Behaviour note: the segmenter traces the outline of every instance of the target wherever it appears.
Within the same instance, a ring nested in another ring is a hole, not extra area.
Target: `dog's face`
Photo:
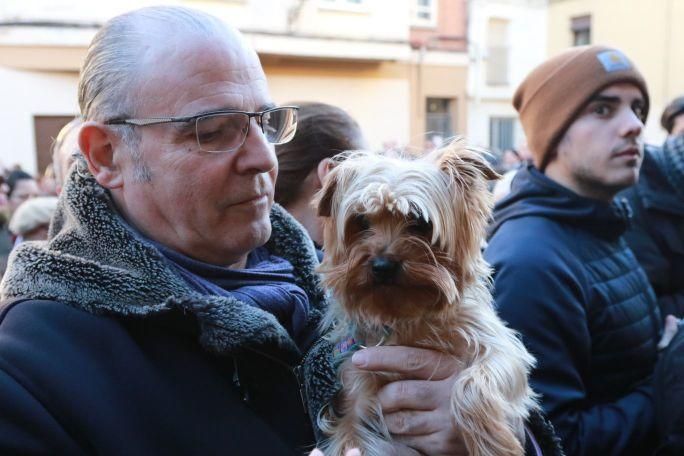
[[[390,324],[394,321],[424,317],[428,314],[442,312],[456,305],[463,289],[483,271],[480,248],[491,207],[486,181],[497,176],[479,155],[464,148],[460,140],[425,157],[413,160],[392,158],[364,152],[353,153],[331,172],[316,200],[319,214],[324,217],[324,239],[325,257],[320,269],[324,284],[331,289],[347,314],[356,320],[375,325]]]

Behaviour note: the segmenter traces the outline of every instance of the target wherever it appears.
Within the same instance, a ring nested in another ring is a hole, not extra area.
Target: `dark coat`
[[[112,208],[110,197],[87,173],[72,173],[62,193],[49,242],[25,242],[14,250],[0,289],[3,308],[0,318],[0,454],[256,454],[302,454],[315,443],[311,423],[303,405],[294,371],[302,357],[302,351],[272,314],[231,297],[200,295],[175,272],[155,247],[128,226]],[[301,227],[279,206],[274,206],[271,215],[273,231],[266,248],[293,264],[295,281],[307,294],[310,305],[307,326],[313,335],[326,303],[314,269],[317,263],[313,244]]]
[[[521,333],[524,342],[538,362],[531,379],[532,388],[540,394],[544,410],[556,429],[568,455],[646,455],[651,447],[654,427],[651,377],[657,357],[657,344],[661,323],[653,292],[644,273],[621,236],[626,226],[625,215],[616,207],[578,196],[530,166],[519,172],[514,180],[512,193],[496,206],[485,257],[494,268],[494,295],[500,316]]]
[[[632,224],[625,234],[625,238],[642,266],[645,270],[654,289],[663,315],[672,314],[680,318],[684,317],[684,202],[674,190],[659,168],[652,154],[652,148],[647,146],[638,184],[622,192],[618,197],[627,199],[633,211]]]
[[[309,420],[304,411],[291,365],[254,353],[244,356],[227,356],[208,352],[200,346],[196,321],[179,311],[143,319],[98,316],[55,301],[20,300],[4,307],[0,320],[0,455],[44,454],[49,455],[146,455],[157,454],[248,455],[303,454],[305,446],[312,447],[313,439]]]

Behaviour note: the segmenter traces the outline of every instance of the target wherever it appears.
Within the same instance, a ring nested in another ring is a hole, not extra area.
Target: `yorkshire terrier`
[[[328,406],[318,418],[321,429],[329,436],[323,450],[327,456],[343,455],[348,449],[359,448],[363,455],[380,456],[394,453],[391,436],[385,424],[376,392],[386,384],[399,378],[396,374],[367,372],[354,368],[348,355],[354,348],[384,344],[429,348],[457,358],[463,367],[456,380],[451,395],[452,418],[471,456],[524,455],[524,422],[536,402],[528,383],[528,373],[534,361],[514,332],[499,319],[493,307],[490,291],[490,271],[481,253],[486,226],[491,215],[492,201],[486,182],[498,177],[479,153],[466,147],[463,140],[457,139],[447,146],[420,158],[389,157],[367,152],[351,152],[331,171],[314,203],[324,220],[324,259],[319,268],[323,284],[335,297],[323,321],[336,344],[336,356],[339,362],[338,375],[343,388],[333,406]]]

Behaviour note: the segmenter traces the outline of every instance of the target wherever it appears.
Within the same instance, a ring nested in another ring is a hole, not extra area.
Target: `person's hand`
[[[454,358],[439,352],[432,350],[398,346],[380,346],[369,348],[356,352],[352,358],[353,365],[361,370],[399,373],[403,379],[385,385],[378,394],[386,424],[396,440],[424,454],[435,455],[468,455],[460,433],[456,426],[451,414],[451,391],[457,376],[461,370],[460,362]]]
[[[672,315],[668,315],[665,319],[665,323],[664,328],[663,335],[657,346],[658,350],[662,350],[666,348],[674,337],[678,329],[679,319]]]

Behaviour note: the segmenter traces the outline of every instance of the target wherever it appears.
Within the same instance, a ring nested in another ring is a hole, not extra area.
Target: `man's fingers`
[[[661,350],[667,347],[677,332],[678,328],[678,324],[679,320],[672,315],[668,315],[665,320],[663,335],[658,345],[658,349]]]
[[[405,410],[393,413],[384,413],[384,419],[390,433],[397,435],[424,435],[438,432],[442,426],[439,420],[450,420],[449,416],[440,417],[435,414],[421,411],[415,411]]]
[[[448,377],[455,373],[460,367],[460,363],[453,357],[434,350],[399,346],[381,346],[379,347],[371,347],[357,352],[352,356],[352,361],[355,366],[363,370],[393,372],[402,374],[407,378],[422,380],[440,380]]]
[[[468,456],[466,448],[462,440],[460,439],[446,437],[444,433],[433,433],[433,434],[417,436],[409,435],[393,435],[395,441],[414,449],[425,455],[431,455]]]
[[[438,408],[441,396],[435,393],[435,384],[427,381],[413,380],[400,380],[387,384],[378,391],[378,399],[382,407],[383,413],[390,413],[395,411],[404,409],[415,410],[432,410]]]

